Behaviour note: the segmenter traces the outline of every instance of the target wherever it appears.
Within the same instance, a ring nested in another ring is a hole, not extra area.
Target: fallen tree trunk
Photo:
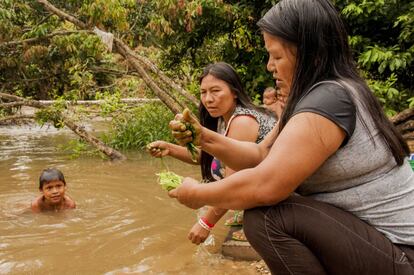
[[[30,120],[35,118],[35,116],[31,115],[13,115],[9,116],[0,118],[0,125],[6,123],[6,122],[15,121]]]
[[[106,145],[101,141],[93,135],[89,133],[85,130],[83,126],[80,126],[60,112],[59,116],[64,125],[70,129],[84,140],[96,148],[107,156],[112,160],[125,160],[126,158],[123,154],[116,150]],[[29,100],[16,96],[3,93],[0,93],[0,98],[22,103],[22,105],[27,106],[34,107],[40,109],[44,109],[49,106],[36,100]],[[3,119],[5,120],[11,120],[21,118],[34,118],[34,116],[17,116],[10,116]]]
[[[148,86],[160,99],[174,114],[180,113],[182,111],[183,107],[176,102],[173,97],[164,92],[153,80],[140,65],[134,57],[132,53],[132,50],[121,41],[115,37],[114,41],[115,43],[115,47],[122,56],[131,64],[141,77]]]
[[[108,146],[100,140],[93,135],[87,132],[84,128],[84,127],[78,125],[69,119],[63,117],[64,124],[70,129],[84,140],[95,147],[106,155],[112,160],[125,160],[126,158],[123,154],[116,150]]]
[[[162,71],[158,69],[158,67],[145,57],[134,54],[133,56],[146,66],[148,68],[160,77],[162,81],[163,81],[168,84],[177,91],[183,96],[187,99],[187,101],[197,106],[199,105],[199,100],[193,95],[186,91],[180,86],[178,85],[166,76]]]
[[[155,102],[160,102],[160,100],[159,99],[155,99],[135,98],[124,98],[119,101],[122,103],[134,105],[137,104],[141,104]],[[103,100],[78,100],[76,101],[66,101],[67,106],[68,105],[83,105],[87,106],[92,105],[100,105],[105,103],[107,101]],[[56,101],[54,100],[39,100],[39,103],[43,104],[47,106],[53,105]]]
[[[409,119],[413,119],[414,117],[414,108],[410,108],[401,112],[394,116],[390,119],[395,125],[397,125],[402,122],[406,121]]]
[[[30,100],[22,99],[22,100],[5,103],[0,103],[0,108],[8,108],[17,107],[25,105],[29,105],[34,107],[38,107],[39,105],[44,106],[50,106],[56,103],[56,100],[39,100],[34,103],[31,103]],[[121,101],[119,102],[131,105],[148,103],[155,102],[160,102],[160,99],[134,98],[124,98],[119,100]],[[70,101],[69,100],[65,101],[65,105],[82,105],[86,106],[95,105],[100,105],[105,103],[105,100],[84,100]],[[0,97],[4,97],[1,95],[7,95],[4,93],[0,93]],[[8,98],[13,98],[12,96]]]

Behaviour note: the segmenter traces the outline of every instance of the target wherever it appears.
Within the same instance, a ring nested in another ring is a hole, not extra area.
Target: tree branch
[[[414,116],[414,108],[410,108],[401,112],[394,116],[390,119],[394,124],[398,124]]]
[[[45,9],[49,11],[49,12],[57,15],[65,20],[70,22],[79,27],[83,29],[88,29],[88,25],[74,17],[62,11],[51,4],[48,1],[44,0],[37,0],[37,2],[43,5]]]
[[[37,41],[51,38],[55,36],[62,35],[68,35],[78,33],[86,33],[95,34],[91,31],[87,30],[76,30],[72,31],[58,31],[38,37],[21,40],[12,41],[6,42],[0,44],[0,48],[3,47],[7,47],[14,46],[25,43],[30,43],[35,42]]]
[[[53,105],[57,100],[43,100],[33,101],[22,99],[24,100],[10,102],[6,103],[0,103],[0,108],[10,108],[22,106],[29,106],[33,107],[40,108],[39,106],[45,107]],[[121,103],[125,103],[131,105],[148,103],[155,102],[160,102],[160,99],[134,98],[124,98],[119,100]],[[84,100],[70,101],[69,100],[65,101],[65,105],[83,105],[87,106],[94,105],[101,105],[105,103],[105,100]],[[0,93],[0,98],[3,98],[1,94]]]
[[[0,120],[0,124],[4,124],[6,122],[11,121],[15,121],[28,119],[32,119],[35,117],[32,115],[11,115],[13,116],[1,117]]]

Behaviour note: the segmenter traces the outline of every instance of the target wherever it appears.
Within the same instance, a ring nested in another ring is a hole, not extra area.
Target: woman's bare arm
[[[185,144],[192,141],[191,132],[187,130],[183,123],[184,122],[190,122],[196,130],[196,137],[195,144],[200,146],[203,151],[205,151],[219,159],[232,169],[236,171],[247,168],[254,167],[264,159],[268,153],[272,144],[276,138],[278,125],[276,125],[260,144],[252,143],[254,142],[238,141],[224,136],[206,128],[201,126],[197,120],[193,116],[182,114],[184,115],[177,115],[175,120],[171,121],[169,125],[175,138],[176,138],[179,144]]]
[[[185,179],[181,186],[169,193],[171,197],[175,197],[182,203],[191,208],[197,208],[203,205],[209,205],[229,209],[245,209],[265,205],[275,204],[287,198],[304,180],[315,172],[340,146],[345,137],[345,132],[332,121],[322,116],[312,113],[300,113],[291,118],[273,145],[267,157],[256,167],[240,171],[222,180],[206,185],[200,185],[190,178]]]
[[[205,151],[224,162],[227,166],[236,171],[248,168],[254,167],[260,163],[267,155],[273,143],[277,136],[277,124],[273,129],[265,138],[261,143],[257,144],[253,142],[240,141],[225,137],[207,129],[203,129],[201,140],[201,148]]]
[[[171,156],[181,161],[191,164],[198,165],[200,160],[200,151],[198,150],[197,158],[196,161],[193,161],[191,154],[187,149],[186,147],[178,145],[163,141],[155,141],[147,145],[147,149],[152,156],[157,157]]]

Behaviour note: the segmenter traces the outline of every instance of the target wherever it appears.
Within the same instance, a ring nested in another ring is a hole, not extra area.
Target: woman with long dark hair
[[[262,108],[255,106],[243,88],[241,81],[236,71],[228,64],[224,62],[218,62],[205,67],[199,80],[200,84],[200,91],[201,103],[199,106],[199,117],[201,124],[208,129],[233,139],[243,141],[258,142],[262,141],[264,137],[272,129],[275,124],[275,119]],[[200,164],[203,180],[209,182],[221,179],[235,172],[226,166],[218,159],[203,151],[198,152],[199,158],[195,162],[185,147],[162,141],[155,141],[148,145],[150,154],[156,157],[170,156],[188,163],[196,164]],[[208,237],[210,230],[228,210],[226,209],[214,208],[210,208],[193,227],[189,234],[189,238],[193,243],[200,244]],[[233,233],[233,239],[245,240],[244,231],[240,230]],[[241,213],[236,212],[231,222],[241,226]]]
[[[170,124],[174,135],[182,145],[192,140],[187,131],[180,131],[183,121],[190,122],[200,135],[198,139],[202,149],[220,159],[233,169],[241,171],[209,185],[201,185],[192,179],[186,178],[180,187],[168,193],[192,209],[207,205],[224,208],[245,209],[244,228],[248,240],[265,261],[273,273],[280,274],[414,274],[414,174],[407,160],[408,148],[401,136],[386,117],[379,103],[359,74],[351,54],[344,25],[330,0],[282,0],[266,13],[258,24],[262,31],[269,58],[267,67],[275,79],[279,92],[289,95],[278,126],[259,145],[227,139],[204,128],[188,113],[178,116]]]

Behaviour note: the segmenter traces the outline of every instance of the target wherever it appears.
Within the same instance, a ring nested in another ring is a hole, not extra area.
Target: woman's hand
[[[201,244],[202,243],[206,240],[210,233],[211,232],[207,230],[202,227],[197,223],[192,227],[188,235],[188,239],[193,243],[197,245]]]
[[[147,145],[147,151],[154,157],[163,157],[169,155],[170,152],[169,147],[169,143],[164,141],[154,141]]]
[[[203,206],[205,205],[196,198],[194,197],[195,193],[200,186],[199,182],[191,178],[186,177],[188,178],[184,178],[180,186],[168,192],[168,194],[171,198],[175,198],[182,204],[188,207],[193,209],[197,209]]]
[[[199,122],[190,111],[186,108],[182,114],[177,114],[174,119],[169,124],[170,129],[172,130],[172,134],[177,141],[180,145],[184,146],[188,143],[192,142],[195,146],[199,146],[200,144],[202,130],[202,126]],[[194,137],[188,126],[189,123],[194,131]]]

